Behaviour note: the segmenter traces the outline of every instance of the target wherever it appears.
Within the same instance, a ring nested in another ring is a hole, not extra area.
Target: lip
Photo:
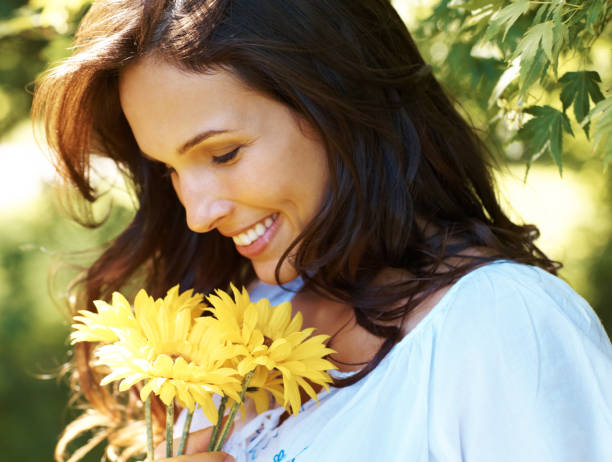
[[[252,258],[262,253],[276,234],[280,225],[280,214],[277,215],[273,222],[263,235],[259,237],[249,245],[243,246],[234,243],[238,252],[246,258]]]

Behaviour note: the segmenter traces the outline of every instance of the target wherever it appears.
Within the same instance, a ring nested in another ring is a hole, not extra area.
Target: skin
[[[249,88],[230,73],[222,70],[208,74],[187,73],[149,55],[128,66],[121,74],[119,84],[121,106],[143,155],[167,166],[176,194],[185,208],[187,224],[194,232],[208,232],[215,229],[229,239],[270,216],[278,216],[276,230],[261,252],[250,258],[258,278],[266,283],[276,283],[274,272],[281,255],[317,213],[324,198],[329,179],[325,149],[315,131],[302,119],[282,104]],[[316,300],[305,298],[296,301],[296,309],[310,312],[308,323],[315,323],[322,333],[339,329],[350,317],[351,309],[345,306],[328,307],[327,314],[314,315]],[[211,429],[190,434],[185,455],[162,460],[211,462],[234,459],[224,453],[206,453]],[[298,273],[286,262],[281,269],[281,281],[286,282],[295,278]],[[165,456],[165,444],[157,448],[157,457]],[[213,133],[203,141],[201,135]],[[325,312],[322,305],[316,311]]]
[[[143,155],[166,165],[178,198],[185,208],[187,224],[192,231],[205,233],[215,229],[229,239],[268,217],[277,216],[276,229],[257,254],[249,257],[260,281],[275,284],[275,268],[283,253],[319,211],[329,182],[326,152],[316,132],[301,118],[284,105],[248,87],[225,69],[203,74],[187,73],[152,56],[147,56],[129,65],[120,75],[119,86],[121,106]],[[362,366],[348,366],[341,363],[365,363],[378,351],[382,341],[356,324],[352,308],[309,292],[299,292],[292,301],[293,309],[302,313],[305,327],[315,327],[318,333],[333,335],[339,370],[352,370]],[[234,459],[224,453],[206,453],[211,428],[190,434],[184,456],[162,459],[177,462],[218,462]],[[404,324],[404,333],[412,329],[431,309],[443,295],[444,290],[434,294],[408,316]],[[281,269],[281,282],[291,281],[298,275],[286,260]],[[381,274],[380,282],[410,276],[405,274]],[[166,455],[163,444],[157,450],[157,458]],[[202,140],[202,134],[212,135]]]
[[[185,448],[185,455],[177,456],[170,458],[165,458],[165,442],[156,448],[154,455],[156,461],[189,462],[233,462],[235,458],[223,452],[216,452],[210,453],[206,452],[210,439],[212,427],[206,429],[190,433]],[[180,439],[175,439],[173,443],[174,454],[176,454]]]
[[[278,214],[278,229],[257,256],[249,256],[259,280],[275,284],[274,270],[282,254],[318,212],[325,194],[329,177],[325,149],[315,132],[301,119],[284,105],[247,87],[230,73],[222,70],[209,74],[186,73],[149,55],[130,66],[121,74],[119,87],[121,105],[141,151],[149,158],[167,165],[178,197],[185,208],[189,228],[196,232],[208,232],[215,229],[229,238],[242,232],[268,217]],[[281,268],[281,282],[291,281],[298,275],[288,262]],[[185,149],[181,149],[189,140],[209,131],[221,132]],[[239,152],[232,158],[227,158],[237,147]]]
[[[147,157],[167,165],[177,195],[185,208],[188,227],[195,232],[208,232],[215,229],[228,238],[268,216],[278,213],[279,229],[262,253],[250,259],[260,281],[275,284],[274,270],[283,253],[320,209],[329,179],[326,152],[315,131],[302,119],[282,104],[249,88],[227,71],[204,74],[187,73],[149,55],[128,66],[121,74],[119,84],[121,106],[141,150]],[[315,326],[318,332],[331,335],[343,328],[348,335],[346,344],[359,345],[343,349],[348,362],[369,357],[371,351],[376,351],[379,339],[366,337],[367,332],[350,326],[353,317],[351,307],[321,298],[311,293],[299,293],[293,300],[294,309],[302,312],[305,326]],[[181,147],[200,133],[211,130],[229,132],[206,139],[181,153]],[[281,272],[282,283],[293,279],[298,275],[286,261]],[[219,163],[214,159],[233,151],[240,146],[237,156],[227,162]]]

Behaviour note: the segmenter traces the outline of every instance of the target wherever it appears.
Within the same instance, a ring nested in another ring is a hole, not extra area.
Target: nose
[[[179,199],[185,209],[187,226],[194,232],[203,233],[210,231],[215,228],[226,216],[230,215],[233,210],[234,205],[232,201],[223,197],[223,190],[214,176],[209,174],[196,173],[173,174],[173,185]]]

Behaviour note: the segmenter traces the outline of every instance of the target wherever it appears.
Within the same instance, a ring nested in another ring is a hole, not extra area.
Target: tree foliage
[[[612,0],[430,0],[433,6],[429,15],[419,22],[413,31],[421,44],[431,44],[434,51],[424,50],[440,78],[462,103],[477,108],[484,114],[493,134],[501,123],[508,129],[503,142],[521,141],[528,153],[525,157],[527,165],[544,154],[549,154],[561,170],[563,163],[563,140],[576,134],[570,125],[577,124],[590,140],[594,155],[600,156],[607,163],[612,162],[612,127],[610,111],[610,76],[602,76],[590,61],[590,52],[595,42],[603,38],[612,47],[610,20],[612,16]],[[30,99],[25,89],[46,66],[69,54],[70,38],[91,0],[7,0],[0,8],[0,51],[4,55],[0,67],[0,136],[27,115]]]
[[[506,139],[507,143],[517,140],[523,141],[528,153],[526,160],[528,165],[543,154],[550,155],[561,171],[563,164],[563,139],[574,135],[570,121],[575,121],[590,139],[594,154],[600,156],[606,164],[612,161],[612,127],[610,111],[612,97],[608,89],[602,90],[602,77],[590,61],[590,51],[596,41],[603,38],[610,47],[610,20],[612,16],[612,0],[558,0],[542,1],[520,0],[442,0],[437,3],[430,16],[418,24],[417,34],[421,41],[439,41],[448,47],[448,53],[440,59],[433,58],[437,73],[458,94],[469,94],[468,98],[484,111],[492,128],[501,121],[515,121],[514,128]],[[458,72],[471,79],[457,77]],[[474,75],[481,75],[483,79],[474,79]],[[566,69],[559,77],[560,68]],[[611,76],[605,76],[607,84]]]
[[[70,54],[71,39],[77,24],[91,2],[90,0],[19,0],[1,0],[0,5],[0,136],[6,134],[18,123],[28,117],[31,101],[32,83],[38,74],[52,63]]]
[[[612,36],[611,32],[612,0],[430,0],[432,7],[411,29],[437,76],[468,110],[489,125],[491,136],[499,136],[504,143],[521,142],[528,155],[524,157],[528,165],[537,158],[549,156],[560,167],[568,164],[568,138],[587,135],[595,156],[612,163],[612,99],[610,95],[611,77],[591,61],[591,51],[598,46],[612,54]],[[0,426],[4,436],[3,460],[37,461],[47,460],[61,430],[70,419],[67,387],[34,379],[38,373],[49,372],[49,358],[57,358],[56,364],[63,362],[68,325],[51,324],[56,309],[48,298],[45,276],[52,260],[47,249],[67,248],[72,250],[92,246],[91,231],[76,230],[56,213],[48,201],[25,214],[29,220],[24,224],[14,217],[4,216],[0,234],[0,333],[4,342],[0,352],[0,407],[3,411]],[[30,84],[42,70],[70,53],[71,37],[91,0],[0,0],[0,137],[18,122],[27,118],[31,101]],[[610,283],[612,239],[601,235],[597,240],[595,264],[579,260],[581,268],[588,267],[588,280],[592,285],[590,299],[608,331],[612,333],[611,287]],[[109,221],[109,226],[93,243],[105,242],[128,222],[129,213]],[[36,444],[32,445],[32,422],[36,424]],[[610,190],[596,199],[609,202]],[[421,4],[427,0],[395,0]],[[63,289],[68,281],[59,280],[56,286]],[[90,461],[100,460],[101,454],[88,456]],[[41,196],[47,200],[51,194]]]

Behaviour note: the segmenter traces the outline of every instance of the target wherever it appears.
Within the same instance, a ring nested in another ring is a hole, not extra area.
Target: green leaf
[[[519,79],[519,96],[524,97],[531,86],[545,73],[548,63],[544,53],[539,49],[534,56],[524,55],[526,56],[521,57]]]
[[[586,27],[589,32],[595,33],[594,26],[599,19],[603,9],[604,9],[604,0],[596,0],[584,4],[584,7],[588,8],[586,15]],[[604,13],[605,16],[605,10]]]
[[[499,33],[500,29],[504,27],[504,32],[502,40],[504,40],[508,31],[521,15],[525,14],[528,10],[530,6],[529,0],[514,0],[511,4],[500,10],[495,15],[484,36],[483,41],[487,41]]]
[[[537,33],[541,33],[541,45],[548,59],[552,62],[553,58],[552,54],[553,46],[553,32],[554,24],[551,22],[546,22],[533,27],[532,29],[538,29]]]
[[[599,83],[601,79],[598,73],[594,71],[581,71],[577,72],[566,72],[559,80],[563,85],[560,97],[563,107],[564,113],[573,101],[573,109],[577,121],[581,123],[589,112],[590,105],[589,96],[595,105],[604,98],[599,87]],[[588,138],[589,135],[589,124],[588,122],[582,126]]]
[[[560,173],[562,173],[562,151],[563,131],[574,136],[569,120],[565,114],[550,106],[532,106],[524,110],[535,117],[526,122],[518,132],[516,137],[524,141],[530,154],[529,159],[529,163],[545,153],[549,153],[559,168]]]
[[[538,23],[542,22],[542,18],[543,16],[546,12],[548,10],[549,4],[544,4],[539,7],[533,20],[532,25],[538,24]]]
[[[583,126],[593,121],[593,151],[597,153],[604,159],[604,163],[608,164],[612,162],[612,96],[599,102],[584,119],[582,123]]]
[[[565,45],[569,40],[569,30],[566,24],[562,20],[561,8],[554,11],[553,22],[554,24],[553,31],[552,64],[553,71],[555,78],[558,78],[558,64],[559,56]]]
[[[553,23],[549,21],[530,27],[520,40],[514,53],[513,58],[520,57],[520,70],[519,85],[520,89],[519,93],[522,97],[527,93],[528,89],[537,81],[544,72],[552,59],[553,29]]]
[[[518,43],[517,48],[514,54],[514,57],[523,56],[527,56],[531,57],[535,56],[540,46],[548,59],[552,61],[553,33],[554,25],[552,21],[546,21],[546,22],[538,24],[529,28]]]

